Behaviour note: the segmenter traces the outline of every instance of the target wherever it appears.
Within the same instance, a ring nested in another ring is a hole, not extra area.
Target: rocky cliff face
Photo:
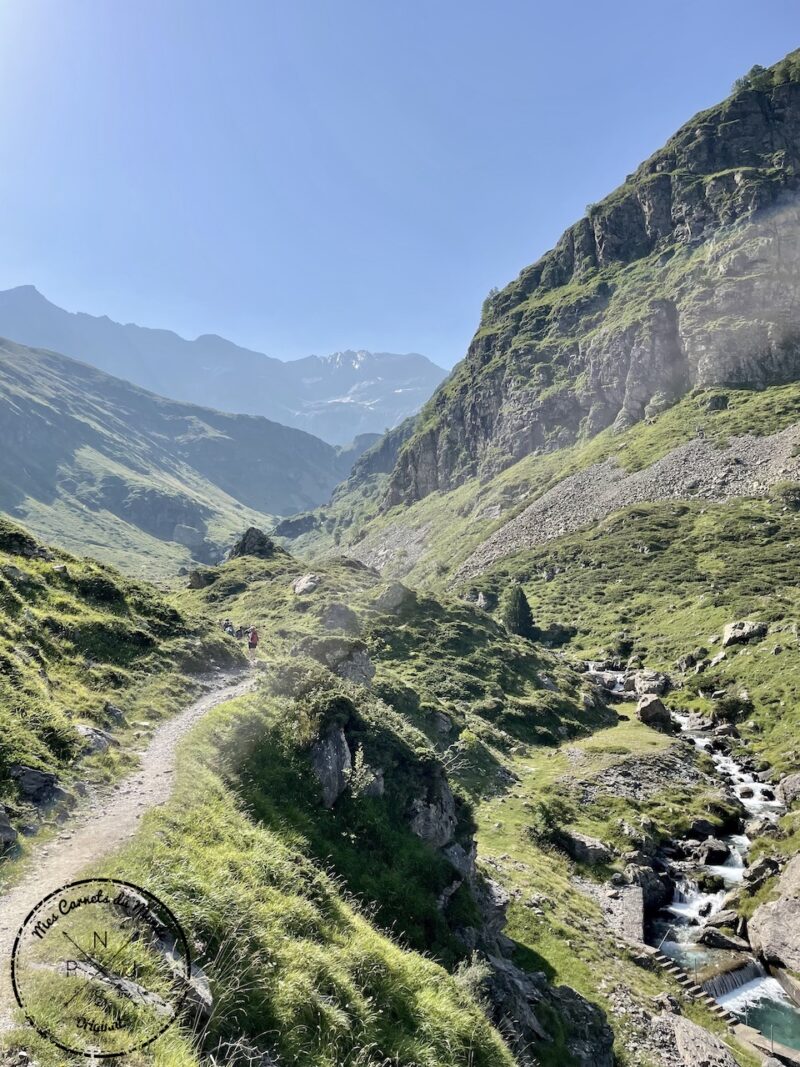
[[[692,388],[718,385],[759,387],[795,379],[800,375],[800,311],[795,296],[800,279],[800,53],[794,53],[761,79],[758,88],[743,88],[720,105],[695,117],[615,191],[563,234],[556,247],[485,304],[482,323],[463,362],[424,409],[391,474],[385,505],[416,501],[434,491],[451,489],[473,475],[488,476],[532,452],[552,450],[612,426],[620,430],[664,409]]]

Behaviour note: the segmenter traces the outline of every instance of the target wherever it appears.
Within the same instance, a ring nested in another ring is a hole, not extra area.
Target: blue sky
[[[733,80],[756,62],[767,65],[800,44],[800,6],[796,0],[673,0],[669,5],[630,0],[539,2],[516,0],[217,0],[0,0],[0,288],[30,282],[63,307],[176,330],[188,337],[211,331],[285,359],[349,347],[422,352],[448,366],[463,356],[488,288],[503,284],[553,244],[564,227],[616,185],[693,113],[726,95]]]

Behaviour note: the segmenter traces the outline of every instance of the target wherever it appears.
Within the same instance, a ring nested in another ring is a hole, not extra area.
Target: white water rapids
[[[720,839],[729,847],[729,856],[723,864],[698,865],[696,872],[698,879],[711,875],[723,880],[724,888],[714,892],[704,892],[690,874],[678,880],[672,900],[665,910],[664,920],[654,924],[664,953],[672,957],[689,972],[730,959],[732,954],[725,950],[706,948],[698,940],[708,919],[721,910],[727,891],[743,880],[751,840],[744,834],[730,834]],[[720,1004],[744,1021],[791,1048],[800,1049],[800,1012],[775,979],[769,976],[752,957],[748,963],[744,958],[741,969],[724,974],[706,983],[706,987]],[[690,717],[672,713],[682,732],[710,756],[718,774],[741,802],[750,818],[759,816],[774,821],[784,809],[771,786],[760,781],[728,755],[713,751],[711,738],[690,727]]]

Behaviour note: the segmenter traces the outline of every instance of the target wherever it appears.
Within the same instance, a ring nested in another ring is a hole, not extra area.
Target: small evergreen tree
[[[517,583],[513,583],[507,590],[504,596],[501,611],[502,622],[510,633],[516,634],[530,639],[534,637],[535,629],[534,622],[529,603],[521,586]]]

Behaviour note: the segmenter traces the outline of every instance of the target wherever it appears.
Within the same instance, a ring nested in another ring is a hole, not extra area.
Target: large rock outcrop
[[[311,764],[312,770],[320,785],[323,805],[330,809],[346,787],[352,767],[352,758],[344,731],[341,726],[331,726],[311,748]]]
[[[425,408],[413,435],[401,448],[389,481],[385,506],[418,500],[434,491],[451,489],[473,475],[488,476],[534,451],[550,451],[611,426],[622,429],[664,409],[694,387],[731,386],[762,387],[800,377],[800,310],[794,296],[800,283],[800,67],[795,56],[756,88],[743,88],[721,104],[695,117],[618,188],[567,231],[553,249],[485,304],[482,322],[466,357]]]
[[[759,905],[748,923],[748,936],[753,950],[767,962],[800,973],[800,855],[796,855],[787,865],[778,881],[778,899]]]
[[[233,559],[246,556],[268,559],[274,557],[276,550],[276,544],[259,528],[250,526],[229,551],[228,559]]]
[[[737,1067],[737,1062],[720,1039],[689,1019],[681,1015],[664,1013],[654,1022],[654,1034],[660,1038],[666,1048],[677,1053],[678,1059],[674,1061],[682,1067]]]

